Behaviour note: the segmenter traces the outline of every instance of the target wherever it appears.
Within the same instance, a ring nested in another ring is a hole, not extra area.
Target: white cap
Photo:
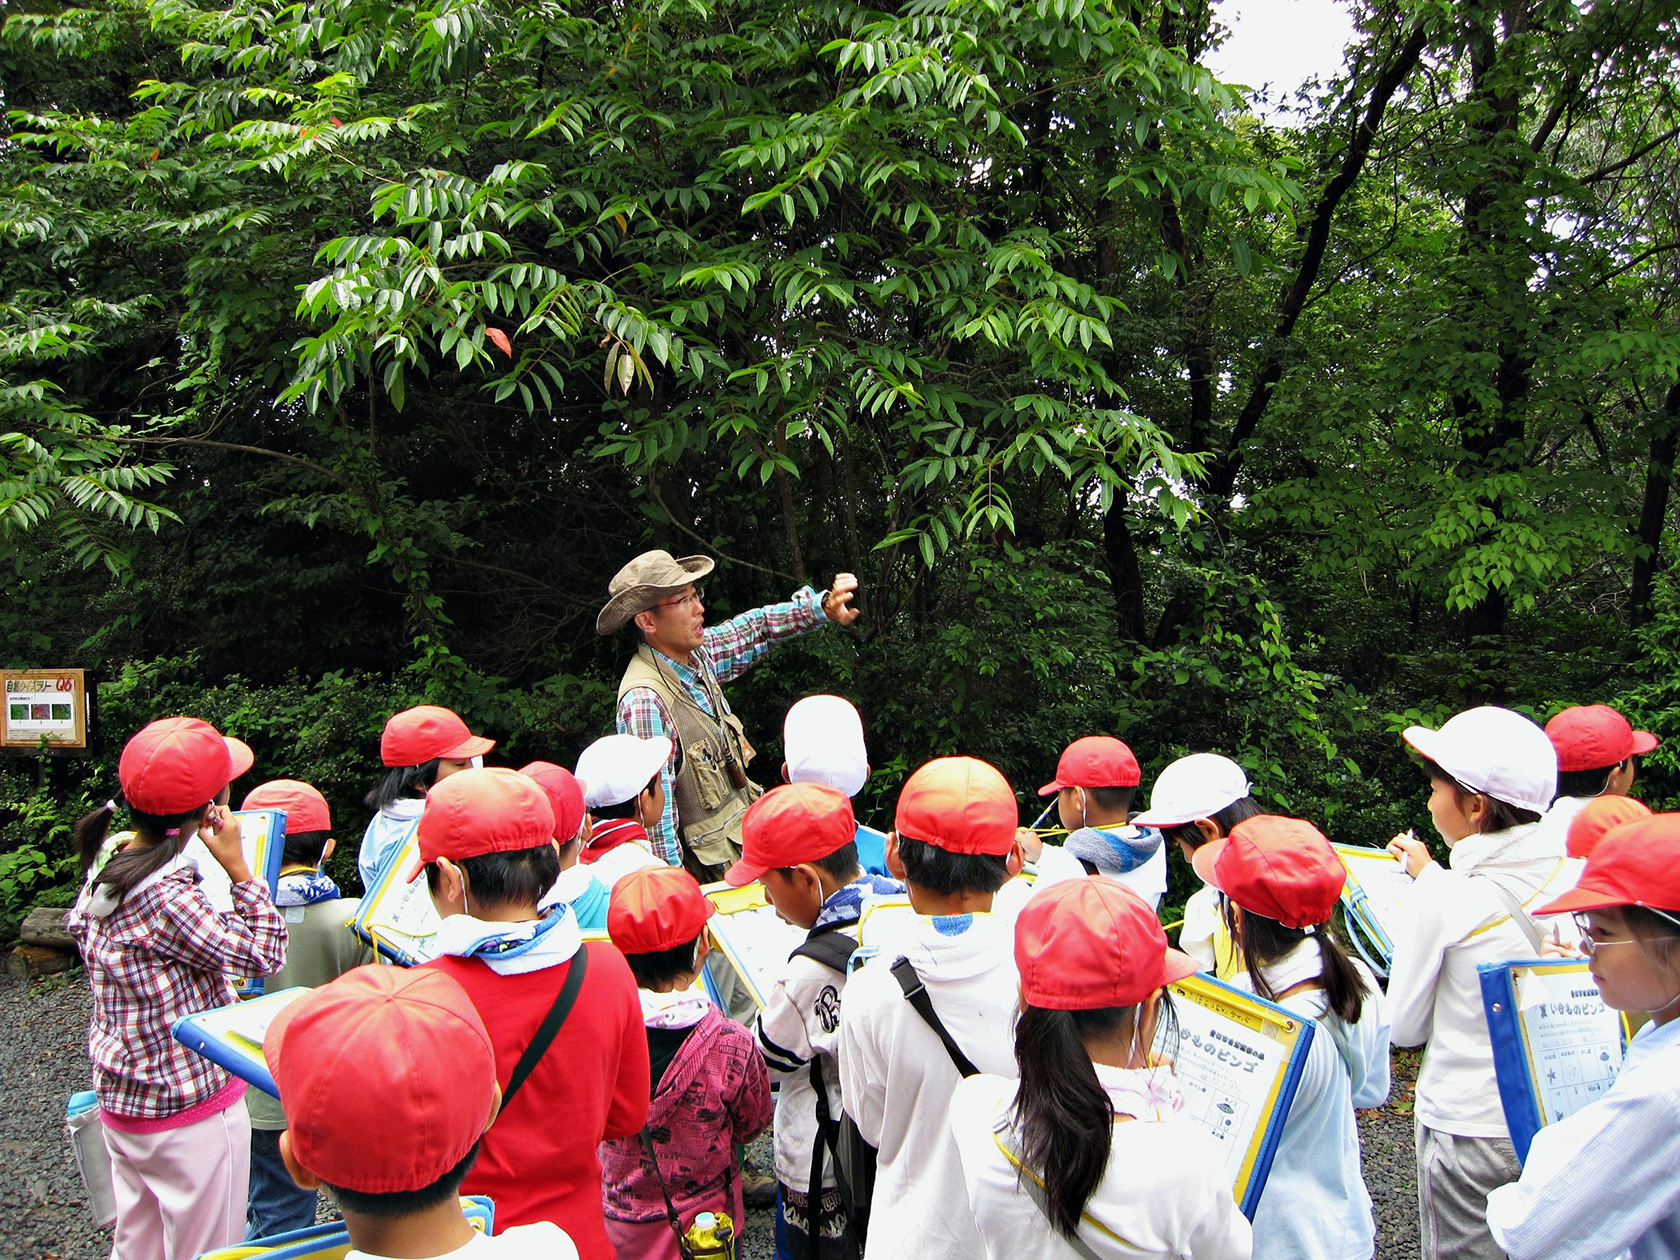
[[[1454,715],[1438,730],[1420,726],[1407,727],[1403,734],[1404,741],[1466,788],[1520,808],[1545,814],[1555,797],[1558,768],[1556,750],[1542,728],[1530,719],[1503,707],[1483,706]]]
[[[850,798],[859,792],[868,778],[868,759],[861,718],[855,706],[841,697],[823,694],[804,697],[789,708],[784,721],[783,741],[788,780],[792,783],[816,783],[831,786]]]
[[[591,808],[621,804],[640,794],[671,757],[673,745],[670,738],[663,736],[643,738],[629,734],[614,734],[597,740],[583,751],[573,772],[584,788],[586,805]]]
[[[1167,766],[1156,779],[1150,792],[1148,809],[1130,820],[1135,825],[1163,827],[1180,825],[1196,819],[1209,817],[1250,793],[1250,784],[1241,766],[1226,756],[1209,753],[1197,753],[1178,759]]]

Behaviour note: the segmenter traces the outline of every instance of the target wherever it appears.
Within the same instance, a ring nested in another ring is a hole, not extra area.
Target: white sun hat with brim
[[[1234,802],[1250,795],[1250,784],[1242,767],[1228,757],[1210,753],[1197,753],[1178,759],[1167,766],[1156,779],[1150,790],[1148,809],[1131,819],[1132,825],[1160,827],[1181,825],[1200,818],[1209,818]]]
[[[597,631],[601,634],[610,634],[619,629],[638,613],[646,610],[712,572],[715,562],[709,557],[698,555],[675,558],[665,550],[654,550],[640,554],[621,568],[609,582],[609,600],[598,616]]]
[[[1556,750],[1542,727],[1521,714],[1496,706],[1482,706],[1456,714],[1436,730],[1421,726],[1406,727],[1402,737],[1409,746],[1437,765],[1463,787],[1513,806],[1543,814],[1550,808],[1556,793],[1558,766]]]
[[[867,780],[869,767],[862,720],[856,708],[842,697],[822,694],[804,697],[791,706],[784,719],[783,740],[788,779],[792,783],[817,783],[833,787],[848,797],[856,796]]]
[[[583,785],[586,805],[591,808],[618,805],[640,794],[671,757],[673,742],[666,736],[643,738],[630,734],[614,734],[596,740],[580,756],[573,775]]]

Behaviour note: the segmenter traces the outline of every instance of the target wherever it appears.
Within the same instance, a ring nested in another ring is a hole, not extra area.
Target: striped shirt
[[[693,653],[691,666],[662,658],[689,697],[705,712],[717,718],[709,692],[742,674],[778,643],[815,630],[826,623],[819,592],[806,585],[788,601],[751,610],[704,630],[702,645]],[[643,738],[667,736],[677,741],[676,727],[662,700],[648,687],[635,687],[625,692],[618,705],[616,730]],[[657,825],[649,829],[649,840],[654,853],[668,864],[681,865],[682,857],[673,793],[676,748],[660,775],[665,794],[665,808]]]

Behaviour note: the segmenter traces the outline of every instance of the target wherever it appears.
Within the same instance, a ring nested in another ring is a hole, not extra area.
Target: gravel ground
[[[85,1051],[88,999],[84,978],[77,971],[72,978],[30,988],[8,977],[0,977],[0,1027],[7,1031],[0,1045],[0,1084],[7,1104],[0,1108],[0,1256],[16,1260],[103,1260],[109,1254],[109,1235],[93,1226],[63,1128],[65,1099],[89,1085]],[[1412,1124],[1412,1094],[1418,1063],[1417,1052],[1397,1051],[1394,1058],[1394,1090],[1389,1106],[1360,1114],[1363,1161],[1378,1223],[1377,1260],[1408,1260],[1418,1254]],[[773,1211],[749,1211],[744,1260],[768,1260],[773,1254]],[[768,1134],[748,1148],[748,1161],[766,1173],[772,1167]]]

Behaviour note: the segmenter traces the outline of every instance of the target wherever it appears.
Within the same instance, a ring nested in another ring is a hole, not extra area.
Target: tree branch
[[[352,491],[356,488],[349,478],[319,463],[287,453],[249,445],[193,437],[173,436],[116,436],[102,435],[102,439],[121,444],[144,445],[180,445],[199,446],[267,457],[295,464],[315,472]]]

